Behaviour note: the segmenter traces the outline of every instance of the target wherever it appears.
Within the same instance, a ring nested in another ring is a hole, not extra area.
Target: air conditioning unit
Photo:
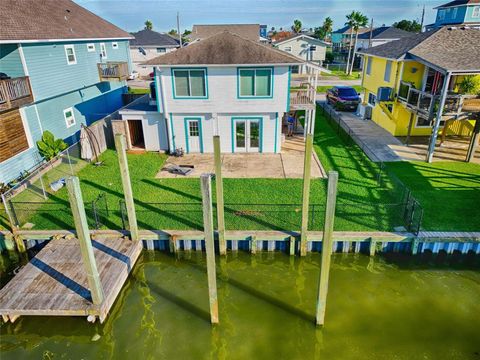
[[[361,119],[366,120],[371,120],[372,116],[372,112],[373,108],[370,104],[360,104],[357,111],[356,115],[360,117]]]
[[[377,101],[390,101],[391,99],[392,94],[393,90],[391,87],[380,87],[378,88],[377,97]]]

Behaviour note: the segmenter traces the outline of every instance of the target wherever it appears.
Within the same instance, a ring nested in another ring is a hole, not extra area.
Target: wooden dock
[[[91,294],[88,286],[87,275],[83,267],[79,241],[75,238],[62,238],[50,242],[6,285],[0,291],[0,313],[5,321],[13,322],[20,316],[28,315],[53,316],[90,316],[90,321],[97,317],[102,323],[107,316],[129,274],[136,262],[142,250],[142,242],[136,242],[123,238],[108,238],[91,240],[105,298],[100,306],[95,306],[92,302]]]

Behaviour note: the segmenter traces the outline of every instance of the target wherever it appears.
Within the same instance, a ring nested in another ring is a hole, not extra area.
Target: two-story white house
[[[121,112],[125,125],[114,125],[125,128],[130,148],[138,147],[156,151],[162,150],[171,152],[181,147],[186,153],[213,153],[213,135],[220,135],[222,151],[232,153],[243,152],[277,153],[281,151],[282,118],[287,111],[301,108],[311,110],[314,105],[314,92],[307,88],[290,96],[290,80],[292,67],[304,64],[302,60],[278,50],[241,37],[229,32],[222,32],[178,50],[149,60],[146,64],[155,68],[155,87],[156,107],[146,104],[134,106]]]

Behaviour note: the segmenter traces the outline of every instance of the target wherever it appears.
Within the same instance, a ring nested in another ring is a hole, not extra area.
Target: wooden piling
[[[294,236],[290,236],[289,243],[290,248],[290,252],[289,252],[291,256],[295,255],[295,248],[296,238]]]
[[[224,214],[224,206],[223,185],[221,158],[220,136],[217,135],[213,137],[214,152],[215,174],[216,195],[217,205],[216,207],[217,213],[218,230],[219,248],[220,255],[226,255],[225,225]]]
[[[327,294],[328,292],[328,283],[332,250],[333,236],[333,231],[335,212],[338,177],[338,172],[330,171],[328,175],[328,186],[325,216],[325,221],[322,245],[322,256],[321,269],[319,283],[318,297],[316,315],[316,325],[323,325],[325,316]]]
[[[13,237],[14,240],[16,245],[17,251],[21,254],[26,253],[26,247],[22,236],[15,234]]]
[[[77,236],[80,246],[82,261],[84,267],[87,275],[87,279],[91,294],[93,304],[100,305],[104,299],[104,295],[94,255],[83,201],[78,177],[68,177],[66,181],[70,204],[74,220]]]
[[[251,237],[251,245],[250,243],[251,254],[256,254],[257,250],[257,246],[256,237],[257,236],[253,235]]]
[[[128,219],[131,239],[134,241],[139,241],[137,220],[136,215],[131,184],[129,173],[128,163],[126,153],[126,145],[125,136],[122,134],[115,134],[115,144],[117,152],[122,183],[123,188]]]
[[[214,324],[219,322],[218,315],[218,302],[216,280],[215,255],[214,244],[213,217],[212,215],[213,211],[212,206],[211,183],[211,179],[209,174],[202,174],[200,178],[202,196],[203,218],[206,253],[209,296],[211,323]]]
[[[374,256],[375,255],[376,245],[375,240],[372,238],[370,238],[369,251],[370,256]]]
[[[313,141],[313,134],[307,134],[305,142],[305,152],[304,165],[303,186],[302,209],[301,237],[300,240],[300,255],[305,256],[307,252],[307,239],[309,212],[309,200],[310,188],[311,166],[312,153]]]

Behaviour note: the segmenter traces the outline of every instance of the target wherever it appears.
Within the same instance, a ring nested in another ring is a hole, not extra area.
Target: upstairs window
[[[88,43],[87,46],[87,51],[90,52],[94,52],[95,50],[95,44],[93,43]]]
[[[166,48],[156,48],[156,52],[159,53],[166,53]]]
[[[106,47],[105,43],[100,43],[100,53],[101,59],[106,59],[107,57]]]
[[[367,75],[371,75],[372,63],[372,57],[368,57],[367,64],[366,73]]]
[[[372,93],[369,93],[368,98],[368,103],[373,106],[377,105],[376,104],[376,95]]]
[[[473,6],[472,14],[472,18],[480,18],[480,6],[475,6],[474,8]]]
[[[311,45],[310,48],[311,53],[312,52],[316,51],[316,45]]]
[[[386,63],[385,71],[384,76],[384,81],[386,82],[390,82],[391,75],[392,61],[388,60]]]
[[[171,71],[174,79],[174,97],[207,98],[206,73],[205,69],[179,69]]]
[[[76,58],[74,47],[74,45],[65,45],[65,50],[67,62],[68,65],[72,65],[77,63]]]
[[[66,124],[67,128],[71,127],[72,126],[76,124],[74,115],[73,108],[72,109],[71,107],[64,110],[64,117]]]
[[[118,49],[118,43],[116,42],[112,42],[112,48],[114,49]]]
[[[291,52],[292,51],[291,46],[287,46],[289,47],[285,47],[284,50],[284,51],[289,52]]]
[[[272,97],[273,90],[272,86],[273,68],[259,68],[257,69],[239,69],[239,97]]]

